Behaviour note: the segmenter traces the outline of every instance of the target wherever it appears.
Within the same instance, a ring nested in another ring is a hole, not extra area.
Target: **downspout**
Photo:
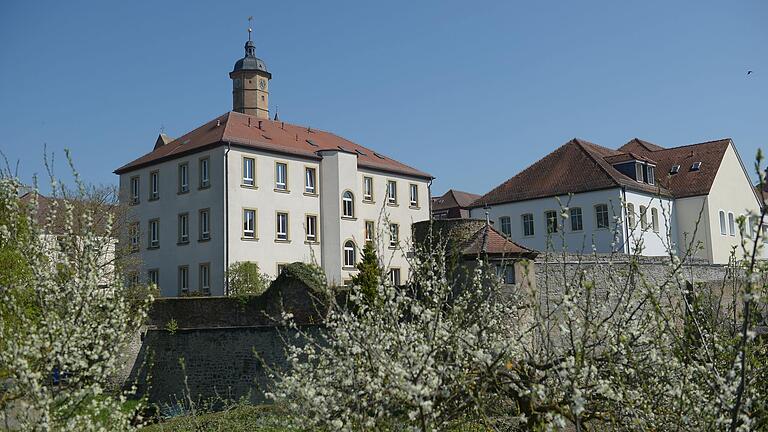
[[[224,250],[225,254],[224,259],[224,274],[225,278],[224,283],[225,288],[224,293],[225,297],[229,295],[228,279],[229,259],[229,205],[228,198],[229,194],[228,179],[228,155],[231,149],[231,143],[227,141],[227,148],[225,152],[225,176],[224,174],[225,183],[224,222],[225,235]]]
[[[626,246],[626,254],[631,255],[629,235],[628,216],[626,213],[626,187],[622,185],[623,204],[621,209],[622,219],[622,224],[624,227],[625,235],[624,242]]]
[[[433,182],[433,178],[430,178],[429,182],[428,183],[428,192],[429,212],[429,219],[432,220],[432,202],[431,187]]]

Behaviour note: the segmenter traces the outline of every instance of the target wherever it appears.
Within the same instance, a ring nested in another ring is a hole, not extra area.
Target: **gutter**
[[[231,144],[227,141],[227,148],[224,153],[224,171],[225,189],[224,212],[224,227],[225,231],[224,252],[225,256],[224,257],[224,295],[229,296],[228,289],[229,291],[228,282],[229,256],[229,203],[228,196],[229,198],[228,175],[228,155],[231,149]]]

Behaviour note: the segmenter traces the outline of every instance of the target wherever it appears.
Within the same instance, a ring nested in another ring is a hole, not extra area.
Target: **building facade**
[[[761,205],[731,139],[722,140],[667,149],[635,138],[616,151],[575,138],[472,203],[470,215],[477,218],[487,211],[503,233],[529,248],[577,253],[639,253],[650,256],[663,256],[672,251],[680,255],[706,259],[713,263],[722,264],[728,261],[732,247],[741,243],[742,235],[737,228],[738,217],[757,214]],[[756,237],[757,229],[752,218],[743,236],[749,241]]]
[[[405,281],[409,276],[406,251],[413,222],[429,219],[430,175],[331,133],[270,119],[266,107],[268,82],[271,76],[262,60],[256,58],[251,40],[246,43],[246,56],[237,62],[230,76],[233,81],[233,111],[218,117],[176,139],[159,136],[153,150],[115,171],[120,177],[121,198],[131,205],[131,222],[126,234],[130,247],[141,258],[143,274],[147,281],[158,285],[163,296],[185,295],[196,292],[213,295],[225,295],[226,271],[232,263],[242,261],[256,262],[265,275],[275,278],[283,265],[298,261],[319,263],[331,284],[344,284],[354,273],[365,241],[375,241],[394,281]]]

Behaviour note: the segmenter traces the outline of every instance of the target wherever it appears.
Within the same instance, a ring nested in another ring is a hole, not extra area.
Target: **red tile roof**
[[[487,224],[466,241],[462,249],[463,256],[476,256],[480,254],[499,255],[510,257],[515,256],[535,257],[538,252],[520,245],[509,239],[493,228],[490,224]]]
[[[574,138],[475,201],[471,207],[481,207],[487,204],[496,204],[521,201],[619,187],[665,196],[670,196],[669,191],[662,187],[640,183],[615,169],[607,159],[615,158],[625,153],[597,145],[580,139]]]
[[[433,198],[432,210],[442,210],[456,207],[463,208],[467,208],[476,200],[481,197],[479,195],[452,189],[449,189],[443,196]]]
[[[235,146],[303,157],[319,160],[318,150],[339,150],[357,154],[359,167],[427,179],[431,180],[432,176],[332,133],[278,121],[263,119],[236,112],[229,112],[210,121],[180,137],[164,145],[156,145],[154,150],[114,171],[118,175],[146,166],[206,149],[230,143]]]
[[[671,191],[674,197],[679,198],[704,195],[709,193],[726,150],[731,141],[729,138],[671,148],[664,148],[635,138],[624,145],[619,150],[627,152],[634,152],[645,156],[657,161],[656,177],[661,184]],[[680,165],[679,172],[675,174],[670,174],[671,168],[676,165]],[[692,165],[696,162],[701,162],[700,170],[691,170]]]

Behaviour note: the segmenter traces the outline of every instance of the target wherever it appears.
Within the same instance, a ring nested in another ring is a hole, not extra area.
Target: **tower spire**
[[[253,16],[249,16],[248,19],[248,41],[249,41],[253,40],[251,38],[252,28],[251,24],[253,20]]]

